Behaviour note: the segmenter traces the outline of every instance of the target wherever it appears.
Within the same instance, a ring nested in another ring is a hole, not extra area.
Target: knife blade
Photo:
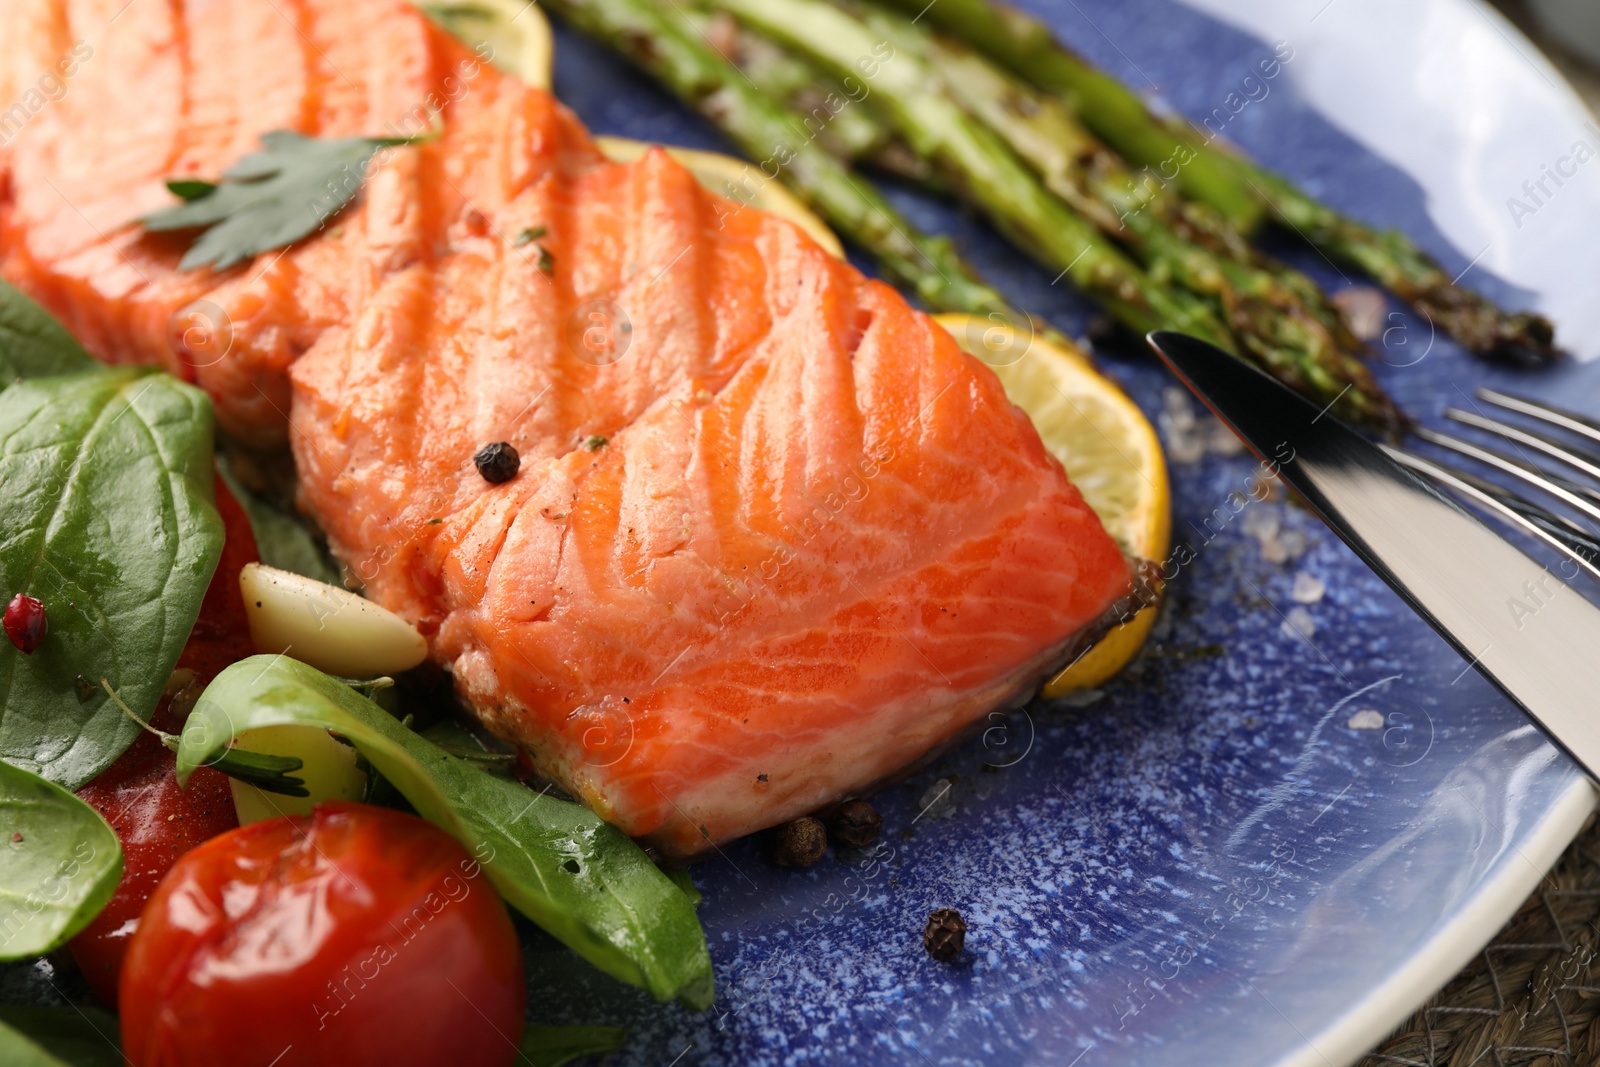
[[[1547,735],[1599,782],[1600,753],[1600,612],[1560,576],[1496,533],[1333,416],[1254,367],[1206,343],[1178,333],[1161,331],[1148,335],[1149,343],[1182,381],[1358,554],[1475,668],[1533,718]]]

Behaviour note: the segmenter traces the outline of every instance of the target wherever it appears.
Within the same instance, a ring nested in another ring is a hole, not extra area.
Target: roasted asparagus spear
[[[967,101],[974,112],[999,121],[984,123],[960,105],[940,74],[952,55],[927,55],[927,39],[905,19],[880,10],[847,8],[817,0],[715,0],[716,5],[828,69],[836,77],[870,75],[870,104],[919,155],[935,161],[954,184],[1015,241],[1101,299],[1127,324],[1144,331],[1156,320],[1253,357],[1284,380],[1348,415],[1392,431],[1399,426],[1399,416],[1360,362],[1342,350],[1332,331],[1304,304],[1304,294],[1249,259],[1221,254],[1173,227],[1167,204],[1146,204],[1149,193],[1129,184],[1126,168],[1068,121],[1066,130],[1045,130],[1026,116],[983,114],[999,97]],[[1051,182],[1048,188],[992,126],[1002,126]],[[1121,236],[1141,264],[1127,257],[1110,234]]]
[[[919,233],[869,182],[827,152],[801,118],[762,94],[721,54],[679,8],[646,0],[546,0],[546,7],[582,31],[611,44],[689,104],[711,119],[760,167],[756,180],[772,180],[774,174],[848,239],[868,251],[889,278],[911,289],[931,309],[997,317],[1027,331],[1033,321],[970,271],[948,239]]]
[[[1039,87],[1065,99],[1087,127],[1135,166],[1147,168],[1176,184],[1186,198],[1213,207],[1238,230],[1249,235],[1270,217],[1292,227],[1330,258],[1362,270],[1409,303],[1470,350],[1527,363],[1547,362],[1557,357],[1551,323],[1536,314],[1503,312],[1483,296],[1460,285],[1401,232],[1374,230],[1311,198],[1285,179],[1220,146],[1208,134],[1182,121],[1168,121],[1153,115],[1137,95],[1060,44],[1044,24],[998,0],[894,0]]]

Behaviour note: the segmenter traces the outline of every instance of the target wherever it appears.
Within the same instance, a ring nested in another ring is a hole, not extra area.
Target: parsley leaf
[[[189,201],[208,195],[217,188],[217,184],[197,179],[172,179],[165,183],[170,192],[182,200]]]
[[[284,248],[312,234],[352,201],[365,179],[367,164],[379,149],[416,143],[417,138],[315,138],[280,129],[261,135],[262,150],[249,154],[224,171],[218,184],[189,179],[169,181],[169,189],[184,202],[139,219],[146,231],[202,230],[179,263],[179,269],[186,271],[209,265],[221,271],[268,251]]]

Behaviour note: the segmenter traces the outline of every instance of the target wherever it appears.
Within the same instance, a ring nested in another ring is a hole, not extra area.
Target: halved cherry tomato
[[[452,837],[416,817],[365,805],[329,803],[311,813],[250,824],[203,844],[175,863],[146,906],[126,960],[120,990],[123,1051],[135,1067],[230,1065],[405,1067],[442,1064],[509,1065],[517,1059],[525,998],[520,947],[504,905],[481,868]]]
[[[68,945],[96,996],[115,1009],[122,962],[141,910],[163,875],[180,856],[203,841],[238,826],[227,777],[204,767],[195,773],[187,790],[180,790],[174,776],[174,755],[153,735],[144,732],[114,764],[78,792],[115,830],[126,854],[124,873],[115,895],[100,914]],[[188,708],[205,685],[225,667],[254,653],[237,575],[245,564],[258,561],[258,552],[248,518],[220,478],[216,479],[216,499],[226,535],[220,561],[189,639],[178,661],[179,671],[193,672],[186,685],[163,699],[152,717],[152,725],[171,733],[180,733]]]

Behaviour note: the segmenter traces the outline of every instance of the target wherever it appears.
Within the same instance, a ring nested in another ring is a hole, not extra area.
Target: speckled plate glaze
[[[1255,467],[1246,457],[1217,455],[1173,466],[1175,535],[1192,546],[1157,633],[1138,662],[1090,704],[1038,706],[994,719],[982,736],[877,798],[887,833],[874,849],[840,852],[804,873],[772,868],[755,841],[736,842],[694,868],[720,992],[713,1010],[697,1014],[657,1003],[602,976],[524,923],[536,1021],[627,1025],[623,1064],[1008,1064],[1278,1067],[1351,1063],[1468,960],[1534,886],[1594,806],[1594,792],[1576,770],[1308,514],[1280,502],[1247,503]],[[1600,355],[1600,160],[1600,135],[1553,70],[1494,13],[1465,0],[1029,0],[1071,43],[1162,102],[1198,119],[1223,109],[1225,135],[1355,215],[1408,230],[1452,268],[1506,303],[1541,306],[1580,356]],[[1378,353],[1380,376],[1407,409],[1429,422],[1488,382],[1600,413],[1600,367],[1579,362],[1533,376],[1487,367],[1395,305]],[[557,90],[597,132],[722,148],[710,129],[587,40],[558,34]],[[955,234],[981,269],[1029,307],[1071,331],[1083,328],[1091,309],[963,214],[907,193],[896,197],[922,226]],[[1145,352],[1103,351],[1106,365],[1152,415],[1163,410],[1172,383]],[[921,949],[921,927],[933,907],[958,907],[970,925],[963,957],[936,964]],[[43,965],[0,970],[7,998],[52,999]],[[1290,238],[1275,249],[1335,289],[1353,282]],[[1280,40],[1293,52],[1277,79],[1246,80]],[[1292,591],[1298,574],[1327,587],[1319,601],[1298,606]],[[1282,564],[1264,557],[1260,537],[1275,530],[1278,547],[1304,550]]]
[[[1354,1060],[1465,963],[1534,886],[1594,806],[1594,793],[1574,768],[1307,513],[1279,502],[1236,506],[1253,482],[1250,459],[1215,455],[1174,468],[1174,528],[1196,553],[1174,586],[1164,622],[1143,657],[1093,704],[1021,711],[880,798],[887,834],[875,850],[839,853],[806,873],[777,870],[746,840],[695,867],[720,990],[714,1010],[698,1015],[651,1004],[573,963],[553,944],[534,942],[534,1012],[552,1021],[624,1023],[635,1033],[623,1063],[796,1064],[1337,1065]],[[1488,9],[1466,0],[1193,0],[1033,0],[1068,41],[1165,104],[1198,119],[1224,108],[1226,136],[1355,215],[1408,230],[1453,269],[1506,303],[1546,309],[1579,355],[1599,355],[1600,162],[1560,164],[1580,140],[1600,148],[1580,104],[1531,46]],[[1490,382],[1600,412],[1600,369],[1580,362],[1534,376],[1485,367],[1396,304],[1378,356],[1383,382],[1425,422]],[[557,90],[597,132],[720,148],[716,134],[591,43],[562,32],[557,45]],[[1089,305],[1028,265],[972,218],[907,193],[896,198],[921,225],[955,233],[979,267],[1029,307],[1070,329],[1084,325]],[[965,955],[951,966],[927,958],[919,937],[930,908],[959,907],[970,925]],[[1108,367],[1154,415],[1172,383],[1144,352],[1103,352]],[[1325,584],[1309,640],[1285,626],[1299,573]],[[1290,238],[1275,249],[1335,289],[1355,283]],[[1246,79],[1280,40],[1294,52],[1277,79]],[[1280,565],[1265,559],[1257,536],[1272,529],[1300,556]],[[1561,165],[1563,185],[1539,178]]]

